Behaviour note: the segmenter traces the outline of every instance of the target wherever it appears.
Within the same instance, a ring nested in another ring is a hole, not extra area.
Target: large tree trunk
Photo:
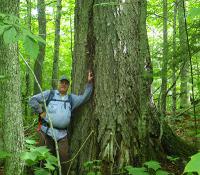
[[[93,160],[98,159],[102,160],[102,174],[109,175],[119,171],[122,166],[129,164],[141,164],[144,160],[162,158],[164,154],[164,151],[160,140],[158,139],[160,135],[160,125],[157,111],[153,105],[151,93],[152,72],[146,29],[146,1],[140,0],[139,2],[132,0],[127,3],[121,2],[119,5],[117,0],[115,5],[109,3],[109,1],[105,2],[90,0],[85,1],[77,0],[75,11],[75,41],[72,80],[72,91],[78,93],[84,88],[86,77],[86,73],[89,68],[93,69],[95,77],[93,96],[89,103],[75,112],[71,127],[71,151],[75,154],[92,130],[94,133],[90,138],[74,163],[72,167],[72,174],[83,174],[83,163],[89,160]],[[163,131],[164,135],[167,132]]]
[[[24,137],[23,130],[22,111],[20,93],[20,74],[19,70],[18,49],[18,44],[12,44],[6,45],[4,44],[2,36],[0,36],[0,75],[5,77],[4,79],[0,79],[0,113],[2,118],[3,132],[4,150],[12,154],[7,160],[6,158],[4,169],[5,167],[5,175],[17,175],[22,174],[23,168],[23,163],[20,158],[20,154],[23,149]],[[9,14],[18,15],[19,7],[19,0],[0,0],[0,13],[5,13]]]
[[[38,16],[39,35],[40,36],[46,41],[46,21],[45,4],[45,0],[37,0]],[[45,56],[45,51],[46,45],[42,43],[39,43],[39,53],[37,58],[35,62],[34,68],[34,72],[37,78],[39,83],[41,86],[42,88],[42,75],[43,63]],[[34,83],[34,94],[36,94],[40,92],[39,87],[38,89],[38,85],[35,80]]]
[[[55,24],[55,32],[54,49],[54,59],[53,63],[52,80],[52,85],[53,89],[56,89],[57,88],[58,80],[58,71],[59,55],[60,39],[60,26],[61,14],[62,4],[61,6],[62,0],[57,0],[57,8]]]
[[[180,71],[181,75],[180,77],[181,81],[181,85],[180,89],[181,93],[180,98],[180,108],[188,107],[189,105],[189,89],[188,85],[189,79],[189,52],[187,40],[186,25],[186,23],[184,13],[184,0],[178,0],[178,13],[179,29],[180,47],[181,53],[180,55],[183,66],[181,66],[181,70]]]

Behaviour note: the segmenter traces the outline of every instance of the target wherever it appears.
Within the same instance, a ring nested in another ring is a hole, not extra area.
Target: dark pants
[[[62,175],[66,175],[68,170],[68,164],[70,164],[65,162],[68,160],[69,160],[69,149],[67,136],[65,137],[64,138],[59,140],[58,142],[57,140],[58,146],[58,147],[60,159],[62,171]],[[39,146],[47,146],[47,148],[51,150],[49,151],[55,156],[56,156],[56,152],[55,145],[53,138],[44,133],[45,132],[40,131],[38,132],[39,134]]]

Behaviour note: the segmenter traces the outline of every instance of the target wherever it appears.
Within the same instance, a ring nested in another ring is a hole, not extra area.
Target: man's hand
[[[46,116],[46,112],[43,112],[39,114],[41,118],[45,118]]]
[[[88,72],[88,83],[91,83],[93,80],[93,74],[91,70]]]

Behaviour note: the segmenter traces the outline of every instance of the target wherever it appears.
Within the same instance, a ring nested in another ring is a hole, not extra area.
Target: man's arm
[[[71,94],[72,102],[72,111],[79,106],[85,102],[89,99],[92,93],[93,87],[93,75],[91,71],[89,71],[88,76],[88,84],[87,82],[85,90],[83,94],[84,95],[79,95]]]
[[[29,103],[29,104],[35,113],[39,114],[43,113],[43,112],[42,108],[40,104],[44,102],[43,97],[44,96],[45,101],[47,100],[49,95],[50,95],[50,90],[45,91],[43,92],[43,96],[42,97],[42,93],[35,95],[34,96],[30,98]]]

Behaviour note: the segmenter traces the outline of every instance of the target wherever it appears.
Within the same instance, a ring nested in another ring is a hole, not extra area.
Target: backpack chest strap
[[[66,109],[66,103],[70,103],[71,106],[70,100],[65,100],[53,99],[55,98],[51,99],[51,101],[57,101],[65,103],[64,104],[64,108]]]

